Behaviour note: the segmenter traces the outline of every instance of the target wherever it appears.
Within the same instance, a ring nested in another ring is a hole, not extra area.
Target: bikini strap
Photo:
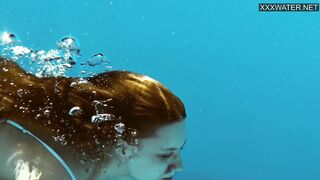
[[[67,164],[53,149],[44,142],[29,131],[17,123],[13,121],[9,120],[0,120],[0,124],[4,122],[6,122],[16,128],[29,135],[35,139],[47,149],[59,162],[65,169],[71,178],[72,180],[76,180],[76,178],[70,167]]]

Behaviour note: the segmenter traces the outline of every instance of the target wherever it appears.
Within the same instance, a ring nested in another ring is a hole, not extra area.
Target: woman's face
[[[181,160],[180,153],[186,141],[185,128],[185,120],[161,127],[157,132],[157,136],[151,138],[141,139],[140,142],[141,146],[136,154],[125,163],[128,169],[128,173],[134,178],[140,180],[148,180],[171,179],[175,172],[182,170],[182,164]]]

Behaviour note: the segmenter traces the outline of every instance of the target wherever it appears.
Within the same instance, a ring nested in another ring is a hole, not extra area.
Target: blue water
[[[70,0],[40,1],[2,0],[0,4],[0,30],[14,32],[26,46],[38,49],[51,49],[60,38],[69,35],[78,38],[84,58],[100,52],[106,54],[116,69],[124,69],[149,75],[163,83],[184,101],[188,114],[187,125],[188,141],[183,153],[184,171],[177,174],[176,180],[192,180],[196,179],[215,180],[320,180],[320,174],[320,16],[319,12],[309,13],[258,13],[258,4],[262,1],[214,1],[210,0],[184,1],[165,0],[159,1],[142,0],[138,1],[126,0],[102,0],[88,1]]]

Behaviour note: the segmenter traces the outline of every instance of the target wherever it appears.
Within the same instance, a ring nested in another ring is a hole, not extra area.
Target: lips
[[[165,177],[161,179],[165,180],[172,180],[174,175],[175,175],[174,169],[173,171],[167,171],[165,174],[167,175],[163,176]]]

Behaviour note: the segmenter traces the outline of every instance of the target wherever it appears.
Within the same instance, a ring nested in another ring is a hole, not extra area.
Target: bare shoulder
[[[57,161],[47,149],[31,136],[6,123],[0,123],[0,169],[1,179],[21,179],[22,177],[25,179],[45,179],[49,180],[54,179],[69,179],[69,177],[62,165]]]

